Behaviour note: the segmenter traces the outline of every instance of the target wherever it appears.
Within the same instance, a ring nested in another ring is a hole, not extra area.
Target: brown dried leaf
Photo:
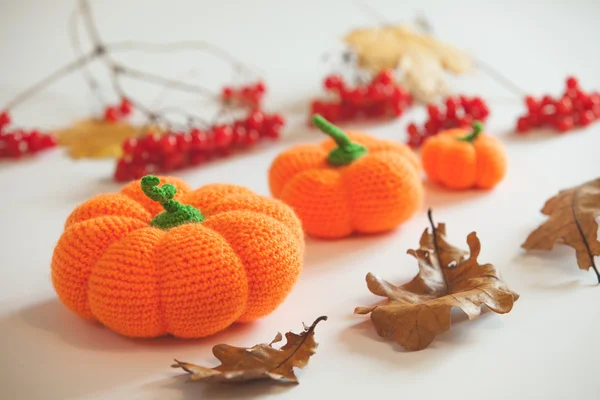
[[[563,190],[546,202],[541,212],[550,218],[530,234],[522,245],[525,250],[551,250],[555,243],[567,245],[575,249],[576,253],[577,263],[580,269],[588,270],[591,266],[595,272],[600,284],[600,275],[594,260],[594,256],[600,256],[600,242],[598,238],[598,224],[596,219],[600,214],[600,178],[599,178],[578,186]]]
[[[375,73],[385,69],[395,69],[399,67],[404,73],[404,83],[412,94],[423,101],[430,101],[446,92],[446,84],[444,78],[444,71],[456,74],[463,74],[473,69],[472,60],[467,53],[427,35],[417,33],[407,25],[390,25],[373,28],[355,29],[343,39],[357,54],[360,66]]]
[[[519,296],[507,288],[504,282],[500,279],[496,270],[491,264],[480,265],[477,260],[480,250],[480,242],[474,231],[467,236],[470,254],[447,243],[445,224],[441,223],[436,228],[431,217],[431,209],[429,214],[432,230],[431,235],[427,228],[422,235],[419,249],[407,251],[419,261],[419,273],[409,282],[401,286],[396,286],[370,273],[366,277],[369,290],[376,295],[389,298],[386,302],[380,305],[369,307],[356,307],[355,314],[369,314],[379,335],[383,337],[394,337],[397,343],[409,350],[420,350],[426,348],[433,340],[435,336],[448,330],[451,323],[450,311],[452,307],[460,307],[471,320],[479,316],[483,304],[496,313],[508,313]]]
[[[279,349],[273,348],[273,344],[282,341],[282,336],[279,332],[270,344],[259,344],[249,348],[237,347],[224,344],[216,345],[213,349],[214,356],[221,361],[221,365],[214,368],[208,368],[175,360],[176,364],[172,365],[173,368],[181,368],[191,374],[190,381],[238,382],[261,379],[270,379],[282,382],[299,383],[293,369],[294,367],[303,368],[307,365],[309,358],[314,354],[318,345],[314,338],[314,329],[320,321],[327,320],[327,316],[321,316],[315,320],[310,327],[305,327],[303,332],[299,334],[289,332],[285,334],[287,343]]]
[[[56,131],[59,141],[59,145],[67,147],[70,156],[75,159],[84,158],[97,158],[120,157],[122,153],[121,146],[123,141],[128,138],[138,136],[141,132],[140,128],[123,122],[109,122],[97,119],[86,119],[77,122],[70,126],[60,130]]]

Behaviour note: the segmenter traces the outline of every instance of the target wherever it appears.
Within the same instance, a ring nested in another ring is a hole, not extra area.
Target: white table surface
[[[123,399],[277,398],[286,399],[366,398],[433,399],[598,399],[600,386],[596,367],[600,352],[600,292],[593,273],[577,269],[572,249],[560,248],[548,254],[524,255],[519,247],[528,233],[544,220],[539,211],[546,199],[562,189],[599,176],[600,123],[579,132],[518,137],[510,132],[523,107],[521,100],[481,73],[453,82],[456,90],[488,98],[493,112],[487,128],[506,142],[510,173],[494,192],[450,192],[428,185],[424,210],[392,234],[332,241],[307,240],[305,268],[291,295],[273,314],[251,325],[237,326],[202,340],[130,340],[76,317],[57,300],[50,281],[50,259],[68,213],[79,203],[96,194],[120,189],[111,179],[113,161],[72,161],[60,150],[18,163],[0,162],[0,397],[12,400],[86,398]],[[294,144],[321,138],[304,126],[309,99],[316,96],[328,68],[319,58],[351,27],[376,23],[350,2],[302,1],[157,1],[109,0],[93,4],[100,30],[107,41],[130,39],[157,42],[204,38],[263,70],[270,90],[266,108],[282,111],[290,121],[282,141],[224,161],[176,173],[195,187],[216,181],[244,185],[262,194],[268,194],[266,171],[275,154]],[[372,6],[392,20],[410,20],[419,9],[425,12],[441,37],[474,53],[534,94],[558,94],[568,73],[577,75],[585,88],[600,89],[600,58],[597,51],[600,11],[597,1],[438,1],[373,1]],[[453,313],[453,327],[421,352],[407,352],[377,337],[368,317],[352,315],[354,307],[378,301],[366,288],[364,277],[370,270],[396,283],[404,282],[417,272],[416,263],[404,252],[415,245],[427,224],[425,209],[433,206],[436,220],[447,223],[451,242],[464,247],[467,233],[476,230],[482,242],[481,261],[495,264],[512,289],[522,294],[511,313],[502,316],[487,312],[471,323],[459,312]],[[0,103],[73,57],[66,28],[74,1],[3,0],[0,5]],[[330,319],[317,327],[318,352],[298,374],[301,384],[294,387],[260,383],[230,387],[185,383],[181,373],[168,367],[174,358],[210,366],[216,365],[210,349],[218,342],[244,346],[270,341],[277,331],[297,330],[322,314]],[[14,117],[23,124],[51,128],[90,114],[92,99],[79,74],[53,86],[14,112]],[[128,61],[175,77],[195,67],[199,81],[210,84],[214,71],[193,54],[185,53],[169,58],[132,55]],[[405,125],[424,116],[423,110],[415,110],[399,120],[367,127],[376,136],[404,140]]]

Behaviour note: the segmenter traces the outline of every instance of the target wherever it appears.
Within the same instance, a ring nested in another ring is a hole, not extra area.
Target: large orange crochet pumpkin
[[[483,124],[475,121],[472,130],[460,128],[452,129],[441,132],[437,135],[427,139],[422,149],[421,158],[426,173],[431,180],[452,189],[460,190],[473,188],[490,189],[497,185],[506,176],[507,164],[506,152],[501,141],[494,137],[483,132]]]
[[[140,181],[129,183],[120,193],[100,195],[78,206],[69,217],[52,259],[52,278],[57,295],[67,307],[82,317],[99,321],[116,332],[133,337],[155,337],[170,334],[178,337],[193,338],[211,335],[236,322],[248,322],[269,314],[281,303],[293,287],[301,270],[304,242],[300,222],[289,207],[279,201],[257,195],[245,188],[233,185],[215,184],[192,190],[181,179],[147,176]]]
[[[421,182],[419,160],[407,146],[395,142],[377,139],[365,134],[344,132],[317,114],[312,122],[331,137],[320,144],[298,146],[281,153],[272,163],[269,173],[269,181],[272,194],[292,207],[301,220],[305,231],[310,235],[326,238],[338,238],[347,236],[354,232],[373,233],[391,230],[408,219],[420,208],[423,198],[423,187]]]

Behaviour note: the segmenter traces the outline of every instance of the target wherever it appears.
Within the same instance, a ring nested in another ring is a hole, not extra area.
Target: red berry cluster
[[[324,88],[330,93],[334,94],[335,99],[330,101],[322,100],[314,100],[311,104],[311,115],[319,114],[331,122],[337,122],[351,120],[358,117],[371,118],[400,117],[404,110],[412,104],[412,97],[404,88],[395,82],[394,75],[391,70],[382,70],[367,84],[361,84],[351,87],[338,75],[327,76],[323,84]]]
[[[116,122],[130,115],[132,111],[133,107],[129,100],[125,98],[123,98],[118,106],[109,106],[105,108],[104,115],[104,119],[109,122]]]
[[[577,78],[569,77],[566,80],[566,86],[561,98],[554,99],[550,96],[546,95],[539,99],[529,96],[524,99],[528,110],[526,115],[520,117],[517,121],[516,129],[518,133],[525,133],[534,128],[549,126],[562,133],[569,131],[578,126],[586,126],[590,124],[594,121],[600,119],[600,92],[595,92],[587,93],[580,88]]]
[[[11,131],[4,130],[11,122],[11,117],[7,111],[0,113],[0,158],[19,158],[27,154],[33,154],[56,146],[57,142],[54,135],[42,133],[37,130],[26,131],[19,129],[14,129]]]
[[[235,88],[228,86],[222,88],[221,95],[221,101],[228,103],[234,103],[246,106],[252,108],[259,108],[266,91],[266,86],[261,80],[255,83]]]
[[[147,135],[138,139],[133,138],[126,140],[123,144],[123,156],[118,162],[114,176],[117,181],[126,181],[140,178],[149,173],[162,173],[186,167],[199,165],[213,158],[226,156],[235,151],[250,147],[265,138],[277,139],[284,124],[284,118],[279,114],[266,114],[255,109],[247,118],[235,121],[229,125],[215,125],[207,130],[192,129],[188,132],[167,132],[161,135],[155,134]]]
[[[408,136],[407,144],[412,148],[417,148],[421,146],[427,138],[431,137],[444,130],[461,127],[470,127],[474,120],[485,122],[490,112],[487,104],[481,97],[469,97],[461,95],[462,96],[450,97],[446,98],[442,107],[434,104],[427,104],[428,119],[420,130],[415,123],[410,123],[407,128]]]

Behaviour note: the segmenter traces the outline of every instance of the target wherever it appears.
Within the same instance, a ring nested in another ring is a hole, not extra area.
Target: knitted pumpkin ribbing
[[[423,198],[423,188],[420,177],[420,163],[415,154],[406,146],[395,142],[377,139],[362,133],[345,133],[317,116],[314,123],[333,137],[317,145],[301,145],[281,153],[272,163],[269,173],[269,183],[272,194],[292,207],[300,219],[307,234],[325,238],[338,238],[350,235],[352,232],[373,233],[391,230],[409,218],[420,208]]]
[[[208,336],[226,328],[234,322],[248,322],[269,314],[283,301],[294,285],[301,270],[304,242],[300,222],[289,207],[276,200],[257,195],[245,188],[232,185],[208,185],[192,192],[184,182],[174,178],[160,178],[161,183],[173,184],[157,187],[158,181],[146,179],[146,189],[142,189],[139,181],[130,183],[120,193],[100,195],[78,206],[68,218],[52,259],[52,280],[58,296],[67,307],[84,318],[95,319],[117,332],[130,337],[154,337],[168,334],[188,338]]]

